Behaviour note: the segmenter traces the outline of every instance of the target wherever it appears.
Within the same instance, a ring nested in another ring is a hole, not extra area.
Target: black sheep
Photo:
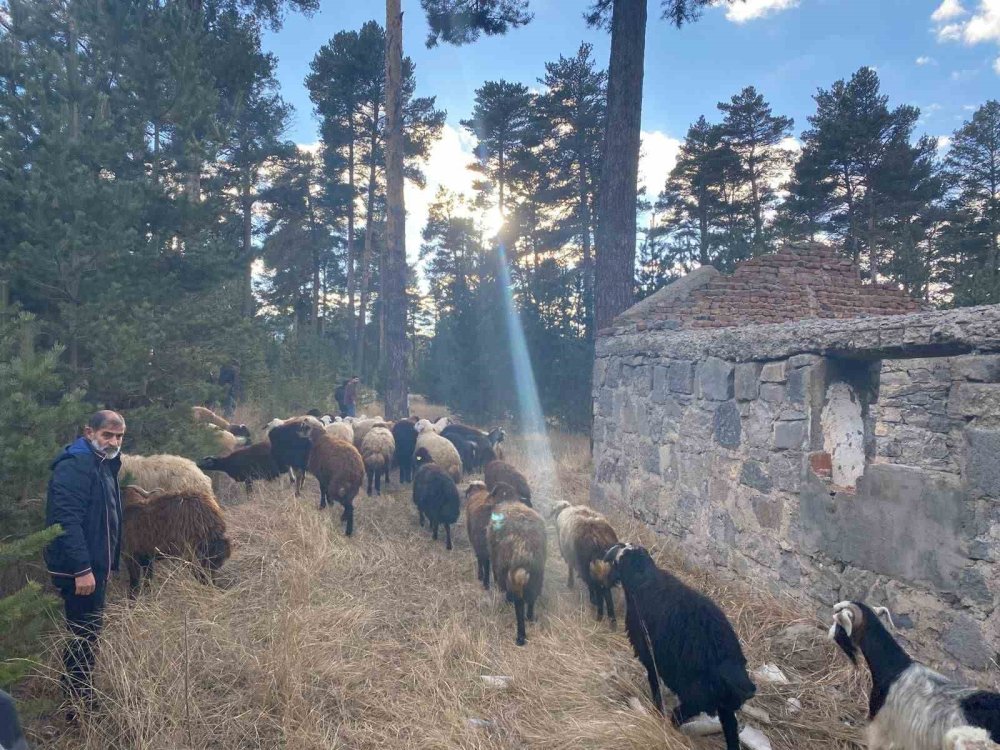
[[[460,496],[456,484],[443,468],[433,463],[426,463],[418,469],[413,481],[413,501],[418,510],[421,528],[426,515],[432,534],[432,538],[437,541],[439,525],[444,524],[446,537],[446,549],[452,550],[450,526],[458,521],[460,510]]]
[[[400,484],[413,481],[413,458],[416,447],[417,435],[414,422],[408,418],[395,423],[391,430],[395,443],[395,454],[399,469]]]
[[[277,478],[281,473],[273,457],[270,443],[266,441],[237,449],[226,456],[210,457],[205,457],[197,464],[198,468],[204,471],[222,471],[235,481],[244,483],[248,498],[252,490],[252,480],[271,480]]]
[[[443,429],[440,434],[454,444],[462,459],[464,468],[467,473],[482,469],[486,464],[498,458],[494,448],[494,439],[499,437],[503,432],[499,428],[488,434],[478,429],[453,422]]]
[[[627,602],[626,630],[636,655],[645,666],[654,704],[663,713],[660,679],[676,694],[680,704],[672,712],[672,720],[678,726],[702,712],[719,716],[728,750],[739,750],[738,726],[735,713],[756,691],[746,671],[746,660],[735,632],[725,615],[713,601],[657,566],[645,548],[638,546],[616,544],[609,549],[603,559],[613,564],[612,581],[621,581]]]
[[[281,474],[292,469],[295,482],[295,497],[299,496],[308,465],[311,446],[309,435],[313,428],[323,429],[322,423],[312,417],[307,416],[289,419],[271,428],[268,433],[273,458]]]

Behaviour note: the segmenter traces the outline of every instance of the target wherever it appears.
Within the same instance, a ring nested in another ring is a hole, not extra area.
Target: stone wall
[[[945,668],[988,669],[1000,643],[1000,358],[1000,307],[844,321],[808,321],[713,331],[637,331],[600,338],[594,380],[594,505],[624,509],[668,537],[692,562],[717,568],[812,602],[825,621],[834,602],[854,597],[888,605],[914,651]]]

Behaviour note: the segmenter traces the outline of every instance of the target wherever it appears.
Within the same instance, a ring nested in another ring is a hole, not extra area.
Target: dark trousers
[[[69,698],[89,700],[93,697],[92,673],[95,657],[96,643],[102,627],[106,581],[98,581],[95,592],[86,596],[77,596],[71,589],[61,591],[64,602],[67,624],[72,636],[64,653],[64,669],[63,684]]]

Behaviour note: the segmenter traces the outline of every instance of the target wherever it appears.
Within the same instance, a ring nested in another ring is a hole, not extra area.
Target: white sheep
[[[414,455],[417,466],[430,461],[444,469],[455,482],[460,481],[462,474],[462,464],[461,457],[453,443],[433,430],[427,430],[418,433]]]
[[[340,420],[339,418],[326,426],[326,432],[333,437],[341,439],[353,444],[354,440],[354,431],[351,422]]]

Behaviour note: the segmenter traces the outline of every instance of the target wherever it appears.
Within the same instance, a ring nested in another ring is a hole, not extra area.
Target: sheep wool
[[[591,603],[597,608],[597,620],[603,619],[605,605],[612,625],[616,622],[611,587],[612,564],[603,559],[608,550],[619,542],[613,527],[603,515],[586,506],[573,506],[564,500],[553,505],[552,517],[555,518],[561,554],[568,567],[568,587],[573,588],[574,572],[578,573],[588,588]]]
[[[200,406],[192,406],[192,415],[195,421],[212,424],[224,430],[228,430],[230,426],[230,422],[224,418],[220,416],[210,409]]]
[[[121,477],[123,482],[137,485],[146,488],[158,488],[168,492],[190,492],[196,494],[202,494],[214,497],[210,478],[201,470],[195,462],[183,457],[169,454],[160,454],[149,456],[142,456],[131,454],[122,454],[122,462]]]
[[[353,444],[354,438],[354,431],[351,423],[344,421],[334,421],[326,426],[326,431],[330,436]]]
[[[396,447],[396,462],[399,467],[399,483],[411,482],[413,478],[413,459],[416,448],[417,434],[414,420],[410,419],[398,420],[393,426],[392,431]]]
[[[484,477],[487,487],[491,489],[502,482],[514,488],[524,503],[530,507],[532,496],[526,477],[512,465],[500,460],[495,460],[486,465],[484,471]]]
[[[122,537],[123,543],[122,554],[129,572],[130,590],[134,594],[151,572],[153,561],[157,556],[192,557],[199,563],[201,580],[214,580],[214,572],[231,556],[231,545],[226,533],[226,525],[220,508],[212,494],[187,491],[150,493],[139,487],[128,485],[125,489]]]
[[[369,496],[373,494],[373,484],[375,494],[381,494],[381,482],[383,475],[387,484],[389,480],[389,473],[395,452],[395,443],[392,433],[389,428],[383,425],[377,425],[372,427],[364,437],[360,451],[363,459],[368,480],[367,492]]]
[[[345,535],[352,536],[354,526],[354,509],[353,502],[363,483],[365,472],[365,468],[361,453],[350,443],[330,436],[321,428],[310,435],[312,449],[309,454],[308,469],[319,481],[321,497],[319,508],[324,508],[335,500],[343,506],[341,519],[345,524]]]
[[[504,502],[519,502],[518,494],[508,485],[501,483],[496,486],[492,492],[488,490],[484,482],[474,480],[465,491],[466,503],[465,513],[468,537],[477,561],[477,578],[488,591],[490,587],[490,555],[487,534],[490,518],[495,506]]]
[[[546,553],[546,536],[544,520],[536,511],[520,502],[504,502],[494,507],[488,524],[487,537],[494,579],[498,587],[514,605],[517,627],[515,643],[522,646],[526,641],[525,619],[534,621],[534,603],[542,591]]]
[[[431,430],[431,431],[418,432],[415,451],[415,458],[422,448],[430,460],[443,468],[455,482],[459,482],[462,475],[462,462],[459,453],[450,441]]]

